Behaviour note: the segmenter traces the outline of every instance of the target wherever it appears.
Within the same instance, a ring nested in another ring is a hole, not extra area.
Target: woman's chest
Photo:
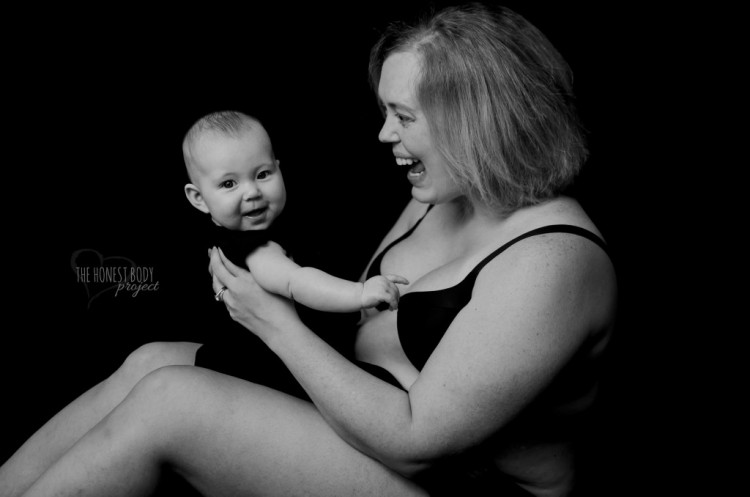
[[[380,273],[401,275],[410,281],[408,285],[399,285],[402,295],[414,291],[426,291],[450,287],[459,282],[467,269],[472,256],[471,250],[458,235],[448,235],[433,231],[425,230],[421,233],[417,233],[393,246],[384,254],[380,262]]]

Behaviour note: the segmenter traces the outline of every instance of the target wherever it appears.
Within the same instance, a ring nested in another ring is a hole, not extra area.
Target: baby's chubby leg
[[[86,392],[68,405],[51,419],[20,447],[13,456],[0,467],[0,495],[9,497],[22,494],[29,486],[83,436],[117,406],[143,377],[160,368],[173,365],[194,365],[196,351],[201,344],[186,342],[156,342],[141,346],[129,355],[120,368],[109,377]]]

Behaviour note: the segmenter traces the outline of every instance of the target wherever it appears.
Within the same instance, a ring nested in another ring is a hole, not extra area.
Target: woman
[[[233,265],[215,248],[210,254],[214,291],[222,296],[231,316],[263,341],[286,366],[304,391],[294,395],[193,365],[204,365],[199,344],[150,344],[133,353],[118,371],[66,408],[29,440],[0,471],[2,495],[146,495],[154,488],[163,467],[171,467],[205,495],[480,495],[567,495],[573,486],[577,432],[595,396],[596,366],[613,326],[616,296],[615,273],[596,227],[576,201],[561,194],[577,173],[586,153],[571,105],[570,74],[566,64],[542,34],[513,12],[475,7],[445,9],[417,27],[393,26],[371,52],[371,73],[386,118],[378,139],[390,145],[412,186],[412,199],[382,243],[365,274],[396,273],[408,278],[398,312],[368,310],[359,325],[353,361],[331,348],[300,321],[291,302],[261,290],[249,273]]]

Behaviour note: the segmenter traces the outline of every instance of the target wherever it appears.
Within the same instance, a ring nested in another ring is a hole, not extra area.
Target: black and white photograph
[[[6,318],[2,337],[3,433],[0,437],[0,493],[1,497],[84,496],[584,496],[676,495],[689,482],[679,418],[686,389],[680,345],[694,339],[673,311],[690,306],[676,277],[689,259],[678,238],[678,205],[671,201],[695,166],[669,156],[671,48],[679,44],[660,28],[662,14],[609,5],[526,2],[419,2],[210,4],[159,12],[127,6],[92,9],[55,7],[36,18],[26,16],[11,59],[9,104],[16,116],[6,134]]]

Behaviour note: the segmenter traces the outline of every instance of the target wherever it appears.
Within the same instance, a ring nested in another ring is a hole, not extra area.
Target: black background
[[[7,308],[2,351],[3,404],[7,430],[1,435],[0,459],[4,459],[41,424],[74,397],[115,369],[131,349],[154,340],[204,340],[216,309],[206,269],[208,263],[197,226],[204,220],[184,199],[185,176],[179,143],[193,120],[210,111],[235,108],[258,116],[267,126],[283,169],[289,194],[286,221],[295,224],[315,264],[340,276],[355,279],[409,197],[409,186],[393,161],[388,147],[376,141],[381,119],[366,73],[369,49],[387,20],[403,19],[423,10],[427,3],[373,2],[345,8],[335,5],[292,6],[282,3],[243,11],[226,8],[165,14],[143,11],[45,12],[44,21],[26,19],[15,43],[8,105],[19,111],[6,137],[4,190],[9,234],[5,240]],[[680,457],[685,436],[680,429],[686,378],[680,359],[682,347],[691,337],[674,318],[675,309],[689,305],[676,281],[688,257],[680,213],[669,200],[681,187],[679,178],[690,174],[690,159],[677,160],[671,147],[677,103],[671,77],[680,67],[674,56],[682,39],[664,26],[666,18],[619,7],[550,6],[537,2],[505,2],[542,30],[573,67],[580,113],[589,132],[591,157],[578,186],[581,200],[609,241],[617,260],[621,291],[620,323],[603,386],[590,454],[591,482],[601,488],[599,495],[655,495],[687,479]],[[78,283],[71,266],[74,252],[89,248],[106,258],[125,257],[139,266],[152,266],[160,290],[131,298],[108,291],[90,301],[90,296],[104,289]]]

